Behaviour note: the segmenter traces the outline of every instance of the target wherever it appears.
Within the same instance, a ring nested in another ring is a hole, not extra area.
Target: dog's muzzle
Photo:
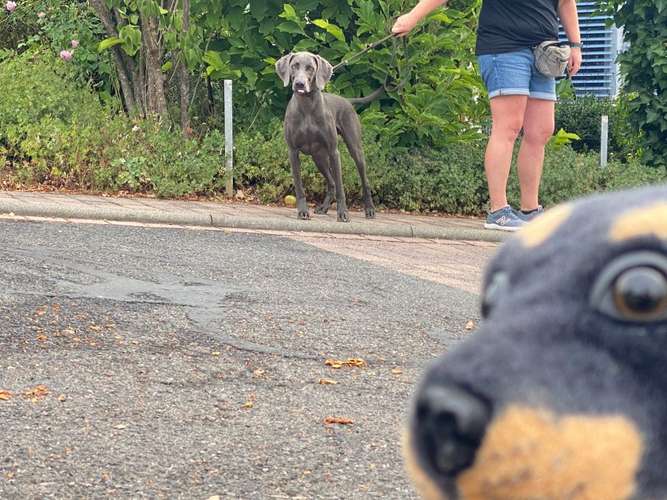
[[[301,95],[306,94],[307,94],[309,90],[308,87],[307,83],[303,81],[295,81],[293,87],[294,92]]]

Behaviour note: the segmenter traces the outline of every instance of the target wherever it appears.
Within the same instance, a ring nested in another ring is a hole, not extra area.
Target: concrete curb
[[[183,225],[237,229],[284,231],[361,235],[389,237],[419,238],[497,242],[503,242],[509,235],[502,232],[456,226],[439,226],[423,224],[391,224],[384,222],[353,221],[349,223],[341,223],[313,219],[305,221],[283,217],[254,217],[218,214],[212,211],[170,211],[146,208],[84,205],[70,206],[64,204],[49,202],[27,202],[10,198],[0,199],[0,214],[13,214],[17,216],[65,218],[145,223]]]

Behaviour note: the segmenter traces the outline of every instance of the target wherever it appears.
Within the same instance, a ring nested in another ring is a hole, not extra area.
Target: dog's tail
[[[364,105],[369,104],[379,98],[385,93],[385,89],[384,85],[377,89],[367,96],[358,98],[346,98],[352,105]]]

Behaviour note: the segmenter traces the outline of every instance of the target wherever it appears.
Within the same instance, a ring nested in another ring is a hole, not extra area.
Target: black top
[[[526,48],[531,48],[546,40],[558,40],[558,0],[483,0],[478,29],[476,51],[477,55],[509,52]]]

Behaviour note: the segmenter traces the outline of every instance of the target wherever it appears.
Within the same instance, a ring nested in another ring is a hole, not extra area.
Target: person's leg
[[[490,198],[490,211],[494,212],[508,205],[507,201],[506,190],[510,169],[514,144],[523,125],[528,99],[526,95],[498,95],[490,100],[492,119],[492,128],[485,155],[485,168]]]
[[[539,205],[539,190],[544,160],[545,146],[553,134],[555,119],[555,102],[551,100],[529,98],[526,107],[523,125],[524,131],[518,157],[518,172],[521,194],[521,210],[528,211],[537,209]]]

